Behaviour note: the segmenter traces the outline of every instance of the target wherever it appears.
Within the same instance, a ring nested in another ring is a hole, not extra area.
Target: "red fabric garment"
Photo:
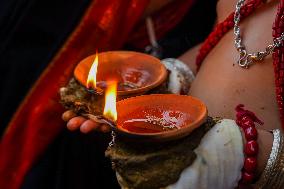
[[[66,84],[72,74],[75,65],[83,58],[93,53],[98,49],[101,51],[120,48],[123,44],[128,36],[134,25],[139,19],[148,3],[148,0],[94,0],[83,17],[80,23],[59,52],[41,76],[22,103],[8,127],[2,140],[0,147],[0,189],[18,189],[21,185],[25,175],[31,167],[33,163],[44,151],[66,124],[61,121],[61,114],[64,110],[59,103],[58,89]],[[127,18],[127,23],[124,19]]]
[[[70,78],[77,63],[88,55],[92,54],[97,50],[102,51],[118,49],[126,42],[133,28],[138,22],[142,14],[150,0],[94,0],[86,11],[78,25],[57,54],[43,73],[20,106],[9,125],[4,135],[0,144],[0,189],[19,189],[27,172],[33,165],[34,161],[38,159],[43,153],[47,147],[66,125],[61,119],[61,115],[64,110],[59,103],[58,89],[67,83]],[[165,27],[168,30],[175,26],[181,19],[187,10],[183,8],[181,14],[177,13],[171,24]],[[163,13],[162,16],[156,15],[160,19],[165,20]],[[192,0],[181,1],[186,4]],[[164,32],[164,26],[158,31]],[[147,37],[145,33],[140,35]],[[187,9],[190,6],[186,5]],[[183,6],[183,4],[178,5]]]
[[[196,60],[196,64],[199,70],[202,63],[205,58],[210,52],[218,43],[221,39],[234,25],[234,11],[222,22],[218,24],[205,41],[202,45],[197,56]],[[284,130],[284,57],[284,52],[283,41],[282,46],[274,50],[273,55],[273,62],[275,77],[275,81],[276,89],[275,87],[276,95],[276,99],[278,104],[281,122],[282,127]],[[284,31],[284,0],[281,0],[278,6],[277,14],[272,28],[272,34],[274,38],[279,37]],[[241,12],[241,18],[245,18],[245,17],[250,15],[253,11],[261,5],[262,0],[250,0],[242,7]]]

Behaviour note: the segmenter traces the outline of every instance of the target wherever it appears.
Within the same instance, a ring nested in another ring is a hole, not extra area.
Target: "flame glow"
[[[117,87],[117,82],[113,81],[109,81],[111,82],[107,82],[107,86],[108,86],[105,93],[105,105],[103,115],[107,118],[113,121],[116,121],[117,119],[116,101],[116,99],[117,93],[116,95]]]
[[[96,53],[95,59],[89,71],[88,77],[87,80],[87,88],[90,89],[96,89],[96,78],[97,74],[98,62],[98,53]]]

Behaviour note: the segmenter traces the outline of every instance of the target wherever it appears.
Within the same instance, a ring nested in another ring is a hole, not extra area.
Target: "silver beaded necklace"
[[[277,38],[273,39],[273,44],[268,45],[265,49],[264,51],[256,52],[252,53],[248,53],[245,47],[242,43],[242,41],[239,23],[240,21],[240,11],[242,7],[244,4],[245,0],[239,0],[236,5],[236,8],[234,16],[234,32],[235,36],[234,40],[235,46],[237,50],[239,53],[239,58],[238,63],[240,67],[245,68],[249,68],[249,66],[253,64],[261,61],[267,56],[273,52],[276,47],[280,47],[284,38],[284,33],[281,33],[281,36]]]

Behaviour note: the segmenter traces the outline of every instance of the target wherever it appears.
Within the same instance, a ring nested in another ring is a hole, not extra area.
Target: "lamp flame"
[[[94,62],[93,63],[89,71],[88,77],[87,80],[87,88],[90,89],[96,89],[96,78],[97,74],[98,62],[98,53],[96,53]]]
[[[107,84],[107,88],[105,94],[105,105],[103,115],[107,118],[115,122],[117,119],[116,101],[117,91],[117,82],[115,81],[108,81]]]

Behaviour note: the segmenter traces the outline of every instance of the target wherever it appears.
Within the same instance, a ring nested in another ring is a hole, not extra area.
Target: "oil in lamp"
[[[103,115],[90,115],[88,117],[96,122],[110,125],[115,133],[120,139],[136,142],[163,142],[182,138],[188,135],[206,121],[207,117],[207,109],[203,102],[196,98],[190,96],[170,94],[157,94],[137,96],[129,98],[116,102],[116,98],[117,82],[113,81],[107,81],[107,88],[105,94],[105,102]]]
[[[81,61],[76,67],[74,71],[74,78],[72,78],[67,86],[60,89],[61,102],[66,109],[71,109],[79,115],[85,114],[98,115],[102,115],[104,102],[103,94],[107,86],[107,81],[117,81],[117,100],[148,93],[151,89],[151,92],[164,84],[167,77],[167,71],[163,64],[156,58],[146,54],[128,51],[110,51],[89,56]]]
[[[109,115],[114,115],[110,117],[118,117],[115,120],[115,124],[110,124],[117,135],[125,140],[131,140],[135,142],[163,142],[182,138],[188,135],[206,121],[207,117],[207,109],[203,102],[196,98],[190,96],[170,94],[154,94],[150,95],[145,95],[128,98],[117,102],[115,106],[114,101],[110,102],[107,99],[106,104],[112,108],[111,114],[103,114],[109,119]],[[106,94],[107,97],[110,94]],[[115,111],[117,108],[117,114]]]

